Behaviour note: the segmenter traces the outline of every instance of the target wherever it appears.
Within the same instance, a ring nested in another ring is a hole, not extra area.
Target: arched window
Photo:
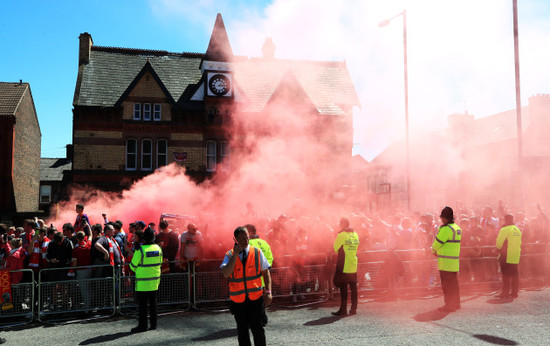
[[[206,144],[206,171],[211,172],[216,171],[216,142],[214,141],[207,141]]]
[[[151,170],[152,168],[152,152],[153,148],[152,141],[151,139],[144,139],[142,140],[141,153],[141,169],[144,170]]]
[[[137,168],[137,140],[135,139],[127,139],[126,142],[126,170],[136,170]]]
[[[157,168],[168,165],[167,164],[167,140],[163,139],[159,139],[157,142]]]

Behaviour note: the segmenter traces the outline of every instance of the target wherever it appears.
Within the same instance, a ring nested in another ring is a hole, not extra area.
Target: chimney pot
[[[266,59],[273,59],[274,57],[275,50],[275,46],[273,42],[271,37],[267,37],[262,47],[263,58]]]

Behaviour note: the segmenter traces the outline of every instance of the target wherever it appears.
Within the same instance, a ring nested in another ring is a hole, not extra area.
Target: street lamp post
[[[403,10],[402,12],[390,18],[379,23],[379,27],[384,27],[388,25],[390,21],[399,16],[403,16],[403,36],[404,58],[404,83],[405,105],[405,118],[406,140],[406,179],[407,201],[407,207],[410,212],[411,207],[410,174],[410,156],[409,133],[409,120],[408,97],[408,75],[407,52],[407,35],[406,14],[406,10]]]
[[[518,160],[518,180],[520,185],[518,189],[520,197],[522,197],[522,189],[521,191],[522,183],[523,160],[522,135],[522,125],[521,104],[520,81],[519,51],[518,22],[517,0],[513,0],[513,21],[514,43],[515,78],[516,94],[516,109],[517,131]]]

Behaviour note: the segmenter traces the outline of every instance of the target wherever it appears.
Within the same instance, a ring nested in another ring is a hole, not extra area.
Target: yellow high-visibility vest
[[[506,258],[506,263],[515,264],[519,264],[520,259],[521,247],[521,241],[522,233],[517,226],[513,225],[509,225],[504,227],[500,230],[496,240],[496,245],[499,250],[503,247],[505,241],[507,241]]]
[[[339,250],[342,247],[345,254],[345,258],[344,262],[343,273],[357,273],[358,260],[356,255],[358,250],[359,242],[359,238],[357,233],[350,228],[350,229],[342,231],[338,234],[334,243],[334,250],[337,254]]]
[[[163,260],[163,256],[162,249],[156,244],[146,244],[141,246],[139,250],[135,252],[130,265],[130,269],[135,272],[135,291],[153,291],[158,290],[161,273],[161,267]]]
[[[451,223],[440,227],[437,235],[432,245],[432,252],[437,254],[438,269],[441,271],[455,272],[459,272],[459,261],[461,237],[461,230],[459,226],[453,223]]]

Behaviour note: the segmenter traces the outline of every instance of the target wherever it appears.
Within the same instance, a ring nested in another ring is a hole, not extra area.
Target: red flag
[[[0,303],[3,311],[5,310],[13,308],[12,300],[10,275],[9,271],[4,269],[5,270],[0,270]]]

